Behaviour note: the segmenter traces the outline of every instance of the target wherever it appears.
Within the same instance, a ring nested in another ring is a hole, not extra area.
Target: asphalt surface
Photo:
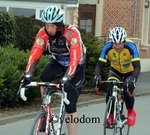
[[[134,95],[137,96],[142,96],[150,94],[150,72],[143,72],[141,73],[140,74],[138,78],[137,85],[137,86],[134,91]],[[0,125],[3,125],[18,121],[28,119],[35,117],[38,112],[31,112],[33,113],[28,113],[12,116],[10,117],[0,118]],[[102,99],[95,100],[83,102],[82,103],[78,103],[78,107],[89,106],[87,105],[96,104],[101,102],[105,102],[105,99],[104,98]],[[54,108],[54,111],[58,111],[58,108]]]

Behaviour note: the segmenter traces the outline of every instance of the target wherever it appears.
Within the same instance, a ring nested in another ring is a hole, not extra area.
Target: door
[[[92,36],[96,35],[95,34],[95,21],[96,7],[95,5],[84,5],[80,4],[79,7],[79,28],[84,29],[87,31],[85,32]]]

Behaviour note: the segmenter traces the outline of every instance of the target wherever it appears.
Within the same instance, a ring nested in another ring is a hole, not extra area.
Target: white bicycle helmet
[[[111,42],[118,43],[124,42],[126,40],[127,36],[127,34],[125,30],[121,27],[116,27],[112,29],[109,34],[109,40],[111,40]]]
[[[64,15],[63,17],[63,12],[61,8],[56,6],[49,6],[51,7],[47,7],[42,13],[41,18],[43,22],[50,23],[55,23],[53,24],[58,23],[63,23],[63,19]]]

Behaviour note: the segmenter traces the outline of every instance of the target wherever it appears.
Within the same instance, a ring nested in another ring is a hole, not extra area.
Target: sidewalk
[[[149,94],[150,94],[150,72],[142,72],[144,73],[140,73],[137,83],[137,86],[134,92],[134,95],[137,96],[143,96]],[[31,113],[27,113],[14,116],[4,118],[0,118],[0,126],[3,125],[10,123],[11,123],[22,120],[34,118],[36,116],[37,112],[33,112]],[[105,98],[103,98],[101,99],[95,100],[83,102],[82,103],[78,103],[78,108],[94,104],[105,102]],[[54,108],[54,112],[55,111],[57,112],[59,108]]]

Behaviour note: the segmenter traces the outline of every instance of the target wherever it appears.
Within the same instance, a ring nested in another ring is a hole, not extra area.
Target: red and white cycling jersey
[[[86,63],[85,62],[85,56],[86,50],[84,46],[79,32],[77,28],[72,25],[68,25],[70,26],[65,26],[64,29],[63,35],[58,37],[50,37],[46,32],[45,27],[41,28],[39,32],[37,33],[35,41],[31,51],[27,66],[26,67],[26,73],[33,75],[34,72],[38,62],[45,48],[47,48],[49,51],[52,57],[53,58],[59,62],[62,65],[66,67],[68,67],[67,74],[71,77],[74,73],[78,64]]]

